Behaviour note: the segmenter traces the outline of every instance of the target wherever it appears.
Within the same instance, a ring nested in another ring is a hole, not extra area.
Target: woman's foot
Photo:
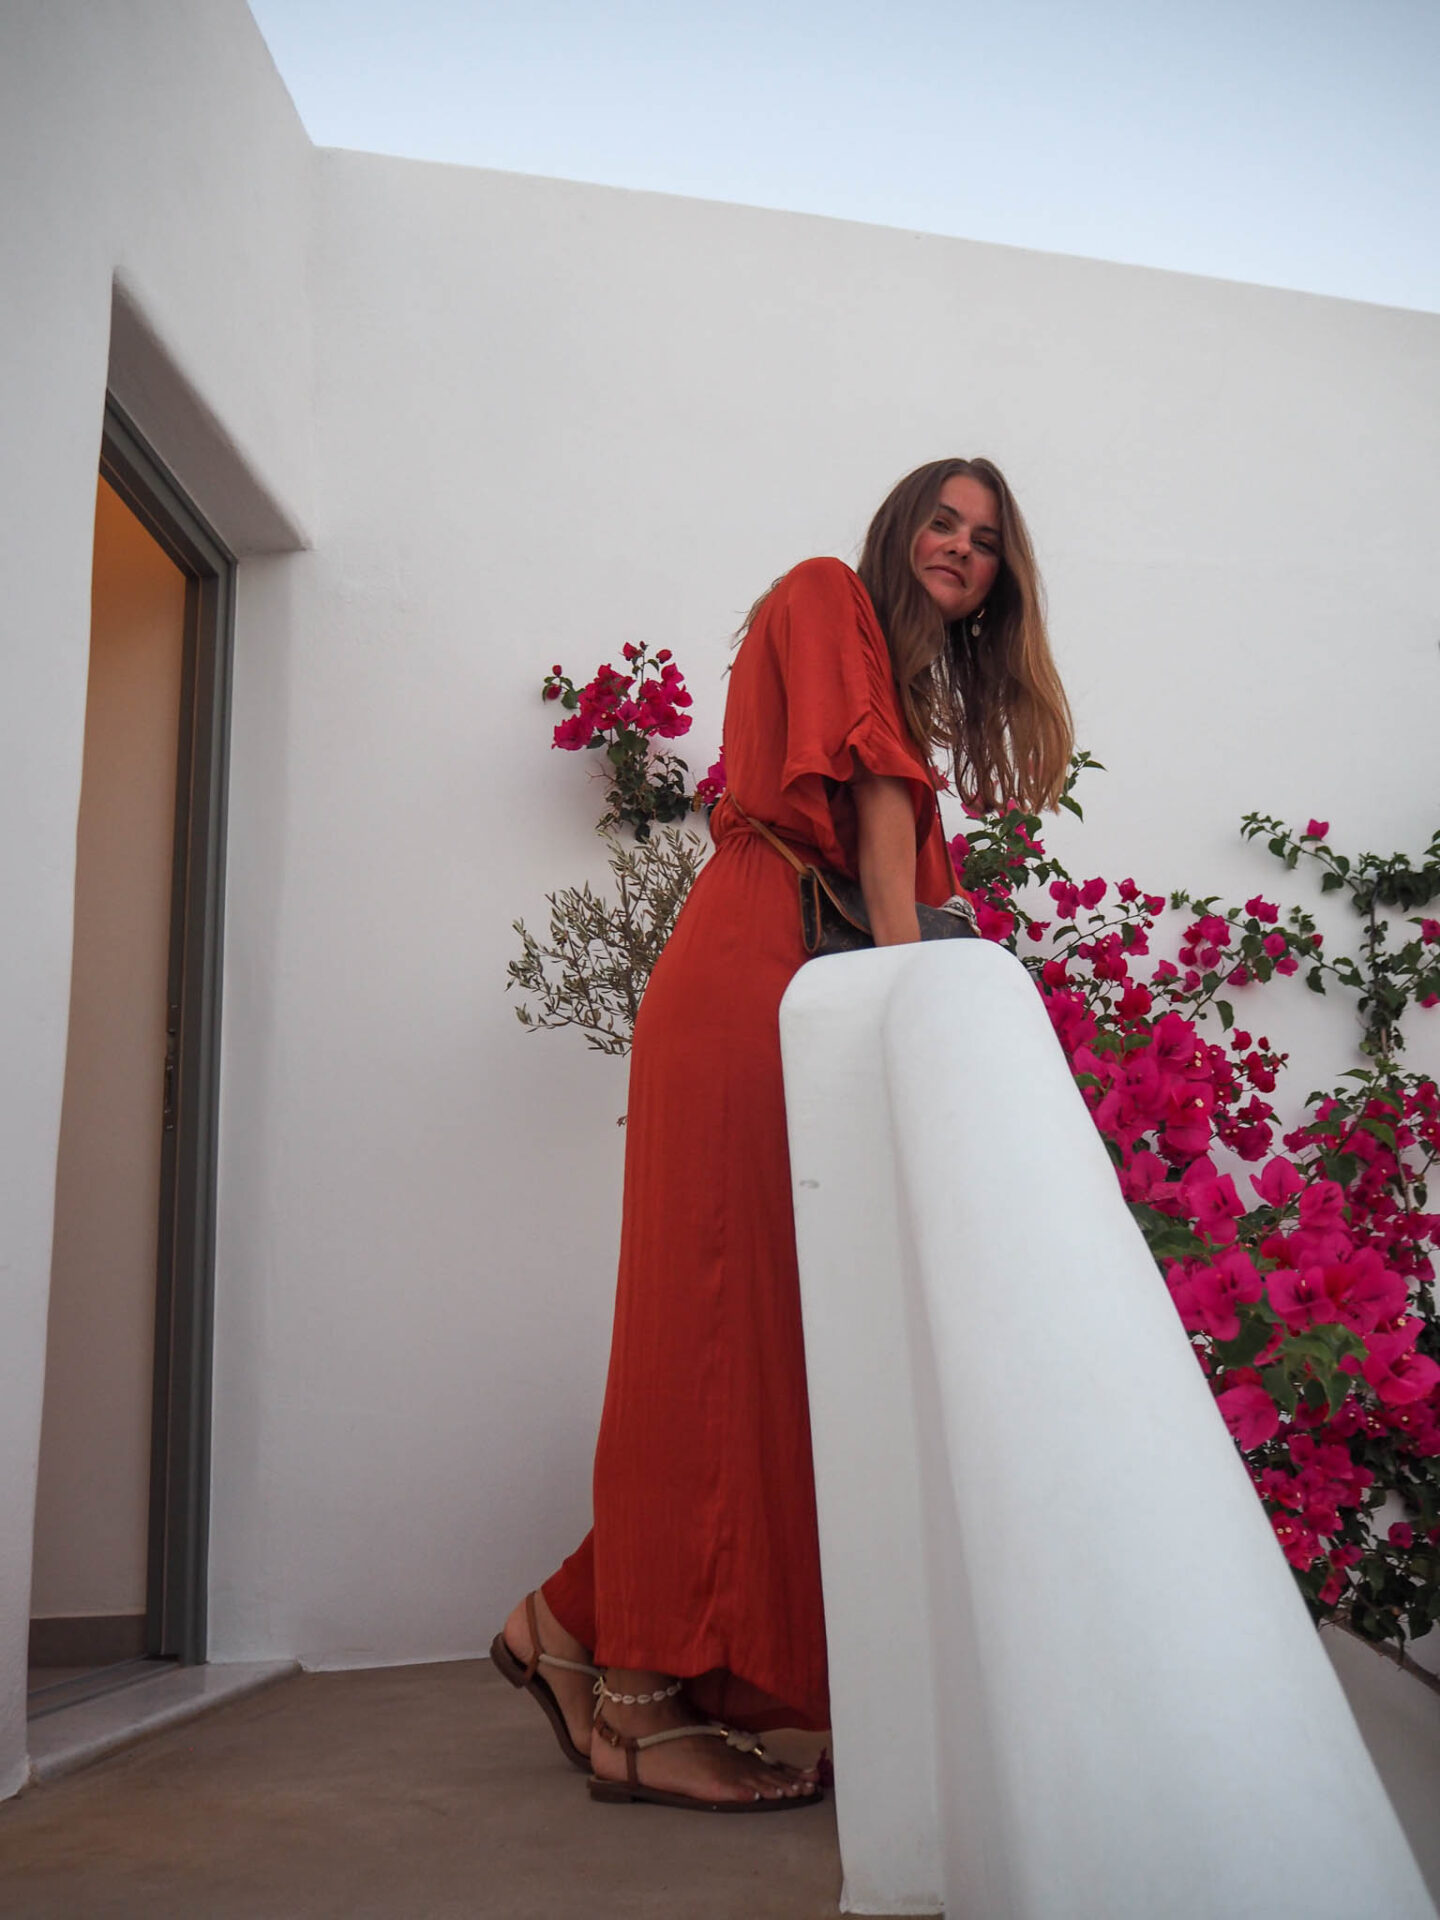
[[[676,1738],[642,1750],[635,1756],[640,1785],[704,1802],[746,1802],[813,1797],[817,1789],[816,1770],[770,1764],[753,1753],[741,1752],[715,1735],[698,1733],[692,1738]],[[626,1705],[606,1696],[602,1701],[600,1719],[618,1735],[636,1739],[675,1728],[703,1724],[678,1695],[642,1705]],[[621,1746],[612,1743],[599,1725],[590,1746],[592,1772],[601,1780],[623,1783],[627,1778],[627,1754]],[[663,1674],[610,1670],[603,1681],[610,1694],[663,1693],[673,1682]]]
[[[571,1741],[582,1756],[590,1754],[594,1700],[594,1681],[588,1674],[574,1672],[547,1662],[539,1668],[563,1715]],[[563,1628],[548,1607],[542,1591],[536,1590],[533,1597],[540,1652],[585,1665],[591,1662],[591,1652]],[[503,1630],[504,1643],[521,1664],[529,1662],[535,1649],[526,1600],[520,1601],[507,1619]]]

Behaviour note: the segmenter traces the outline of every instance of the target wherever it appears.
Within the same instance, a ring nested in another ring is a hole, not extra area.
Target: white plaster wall
[[[134,411],[236,547],[282,543],[309,511],[309,343],[304,291],[311,150],[249,14],[234,0],[116,0],[87,8],[21,0],[0,10],[0,413],[5,423],[0,496],[0,896],[7,904],[0,960],[0,1610],[0,1795],[23,1777],[23,1682],[56,1155],[68,1006],[75,849],[88,648],[90,558],[114,280],[129,288],[125,366]],[[193,402],[188,443],[179,426]]]
[[[717,740],[729,633],[758,590],[802,555],[853,551],[879,495],[911,464],[949,451],[988,451],[1009,469],[1032,516],[1083,738],[1112,769],[1091,786],[1091,825],[1063,838],[1083,868],[1246,895],[1271,887],[1270,865],[1233,834],[1246,805],[1330,816],[1341,838],[1418,847],[1430,829],[1440,666],[1430,535],[1440,504],[1433,426],[1440,389],[1440,319],[849,224],[337,152],[323,156],[315,283],[317,354],[316,550],[302,560],[247,568],[234,752],[212,1604],[215,1648],[230,1656],[294,1653],[318,1665],[443,1656],[482,1648],[512,1600],[572,1546],[586,1522],[590,1447],[603,1382],[618,1214],[623,1072],[567,1035],[523,1035],[502,988],[516,914],[536,920],[544,889],[598,872],[587,761],[552,754],[537,682],[552,660],[585,672],[633,635],[676,647],[698,697],[691,760],[703,768]],[[1343,1011],[1330,1038],[1303,991],[1264,1002],[1267,1031],[1311,1036],[1297,1091],[1349,1061]]]

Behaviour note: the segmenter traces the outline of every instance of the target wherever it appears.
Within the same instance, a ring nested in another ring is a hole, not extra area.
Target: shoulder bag
[[[736,812],[790,864],[797,874],[802,939],[807,955],[816,956],[862,950],[875,945],[861,884],[834,870],[804,862],[770,827],[744,813],[732,799]],[[980,937],[971,901],[958,893],[939,908],[916,902],[921,941]]]

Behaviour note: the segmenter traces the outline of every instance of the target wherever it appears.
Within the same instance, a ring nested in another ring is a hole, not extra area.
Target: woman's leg
[[[535,1647],[527,1601],[522,1599],[507,1618],[503,1632],[505,1643],[520,1662],[528,1662],[537,1650],[566,1660],[589,1665],[595,1630],[593,1535],[588,1535],[579,1547],[533,1596],[539,1647]],[[547,1663],[538,1669],[563,1713],[570,1738],[582,1754],[590,1752],[594,1694],[591,1676]]]
[[[593,1648],[597,1638],[594,1536],[593,1529],[576,1550],[544,1584],[540,1591],[551,1612],[566,1634],[588,1648]]]
[[[712,1734],[698,1734],[691,1738],[675,1739],[641,1750],[636,1756],[638,1782],[642,1786],[703,1801],[749,1802],[758,1799],[801,1798],[815,1794],[818,1771],[773,1764],[750,1752],[741,1751]],[[621,1740],[638,1739],[702,1720],[685,1702],[683,1690],[672,1692],[672,1677],[653,1672],[610,1669],[602,1676],[605,1692],[590,1749],[592,1771],[598,1779],[621,1782],[627,1779],[627,1756]],[[630,1703],[615,1696],[643,1696]]]
[[[642,1785],[703,1800],[748,1800],[806,1795],[814,1791],[815,1771],[772,1766],[708,1734],[644,1749],[637,1763]],[[580,1547],[534,1595],[534,1615],[541,1651],[587,1664],[596,1638],[593,1535],[588,1535]],[[595,1691],[589,1677],[547,1664],[541,1670],[563,1713],[572,1741],[581,1752],[589,1752],[593,1771],[602,1779],[623,1780],[626,1776],[625,1752],[601,1736],[592,1738]],[[636,1704],[604,1699],[602,1719],[618,1735],[638,1738],[705,1719],[686,1704],[682,1690],[658,1701]],[[604,1679],[611,1694],[666,1694],[673,1683],[671,1676],[650,1672],[611,1670]],[[505,1622],[504,1640],[516,1658],[527,1662],[535,1650],[528,1606],[522,1599]]]

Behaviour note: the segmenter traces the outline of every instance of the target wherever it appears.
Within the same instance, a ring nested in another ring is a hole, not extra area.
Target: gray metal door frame
[[[120,408],[107,397],[99,470],[181,571],[187,581],[167,996],[167,1044],[163,1072],[162,1153],[152,1423],[146,1634],[148,1656],[199,1664],[206,1656],[215,1221],[226,809],[236,561]]]

